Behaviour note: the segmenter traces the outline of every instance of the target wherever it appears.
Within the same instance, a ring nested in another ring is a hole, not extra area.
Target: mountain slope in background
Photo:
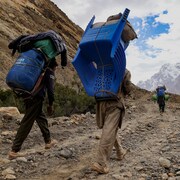
[[[8,48],[9,42],[15,38],[23,34],[32,34],[49,30],[51,29],[61,34],[67,45],[68,49],[69,61],[67,66],[65,69],[57,68],[57,82],[61,84],[68,85],[72,85],[72,81],[78,76],[72,65],[71,61],[75,54],[83,33],[83,30],[79,26],[75,24],[67,17],[65,13],[60,10],[54,3],[49,0],[1,0],[0,3],[0,64],[0,84],[1,88],[7,88],[5,82],[5,78],[7,73],[9,69],[15,61],[15,57],[11,58],[11,52]],[[60,56],[58,56],[57,60],[60,64]]]
[[[180,63],[172,64],[168,64],[170,63],[163,65],[158,73],[154,74],[151,78],[146,81],[141,81],[137,83],[137,87],[138,85],[139,87],[147,90],[154,91],[157,87],[159,85],[165,85],[167,89],[167,92],[178,94],[180,94]]]

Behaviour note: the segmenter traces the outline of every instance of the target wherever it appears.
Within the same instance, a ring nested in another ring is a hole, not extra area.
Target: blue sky
[[[132,41],[126,51],[127,67],[131,72],[132,76],[132,80],[135,85],[138,81],[150,79],[153,74],[157,73],[163,64],[170,63],[174,64],[175,63],[180,62],[180,23],[179,19],[180,15],[179,11],[180,7],[180,0],[159,0],[155,1],[149,0],[106,0],[108,1],[100,0],[65,0],[52,0],[72,21],[84,29],[86,28],[87,24],[94,14],[95,16],[95,22],[99,22],[106,21],[107,17],[111,15],[123,12],[125,8],[130,9],[130,13],[128,19],[130,21],[138,35],[138,39]]]
[[[157,49],[152,47],[145,42],[150,38],[154,38],[152,39],[159,38],[157,37],[164,33],[168,34],[170,27],[171,26],[167,23],[156,22],[155,19],[159,17],[158,13],[157,15],[155,15],[147,16],[143,21],[141,18],[137,17],[130,19],[129,20],[133,26],[136,31],[138,28],[139,33],[138,34],[138,39],[135,43],[135,44],[139,49],[141,51],[145,50],[150,49],[153,51],[151,52],[161,51],[161,49]],[[155,58],[156,56],[156,54],[151,54],[151,56]]]

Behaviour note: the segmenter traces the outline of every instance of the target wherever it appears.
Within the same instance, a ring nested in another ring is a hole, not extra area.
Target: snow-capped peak
[[[167,89],[167,91],[172,93],[179,94],[180,94],[180,63],[173,64],[167,63],[168,64],[164,64],[160,69],[159,72],[155,74],[149,79],[145,81],[139,81],[137,84],[137,86],[151,91],[155,90],[158,85],[165,85]]]

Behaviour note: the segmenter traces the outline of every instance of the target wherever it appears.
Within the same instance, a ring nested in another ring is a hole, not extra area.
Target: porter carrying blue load
[[[93,24],[95,19],[95,15],[90,21],[84,33],[77,52],[72,63],[78,73],[79,76],[88,95],[90,96],[94,96],[98,98],[105,97],[109,98],[110,97],[116,95],[123,79],[126,67],[126,63],[125,50],[129,44],[129,41],[137,37],[136,33],[132,30],[133,38],[131,35],[129,39],[124,40],[124,32],[131,26],[129,22],[127,22],[127,18],[129,14],[130,10],[125,9],[124,13],[109,17],[108,22],[101,23],[97,23]]]
[[[165,94],[166,89],[165,85],[163,86],[159,86],[156,88],[156,92],[157,102],[159,106],[159,110],[161,114],[162,113],[165,111],[165,103],[167,95],[166,97]]]
[[[43,76],[48,65],[52,59],[61,54],[61,65],[66,67],[67,61],[67,49],[65,44],[60,35],[55,32],[51,30],[49,31],[40,33],[33,35],[24,35],[20,36],[11,42],[8,47],[12,50],[12,57],[17,50],[20,54],[13,66],[11,68],[7,75],[6,80],[7,85],[13,90],[16,94],[21,95],[27,94],[32,95],[36,94],[42,83]]]

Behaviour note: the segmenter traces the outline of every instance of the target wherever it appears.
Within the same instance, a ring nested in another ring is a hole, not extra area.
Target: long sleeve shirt
[[[113,113],[112,112],[116,109],[121,109],[121,113],[119,115],[119,127],[121,127],[123,116],[124,118],[125,113],[125,109],[124,96],[125,96],[130,93],[130,92],[132,88],[131,78],[131,74],[130,71],[126,70],[123,81],[119,89],[117,96],[118,96],[118,100],[113,100],[105,101],[107,100],[101,101],[96,101],[96,118],[97,124],[99,128],[102,128],[105,120],[106,115],[107,117],[107,112]]]

